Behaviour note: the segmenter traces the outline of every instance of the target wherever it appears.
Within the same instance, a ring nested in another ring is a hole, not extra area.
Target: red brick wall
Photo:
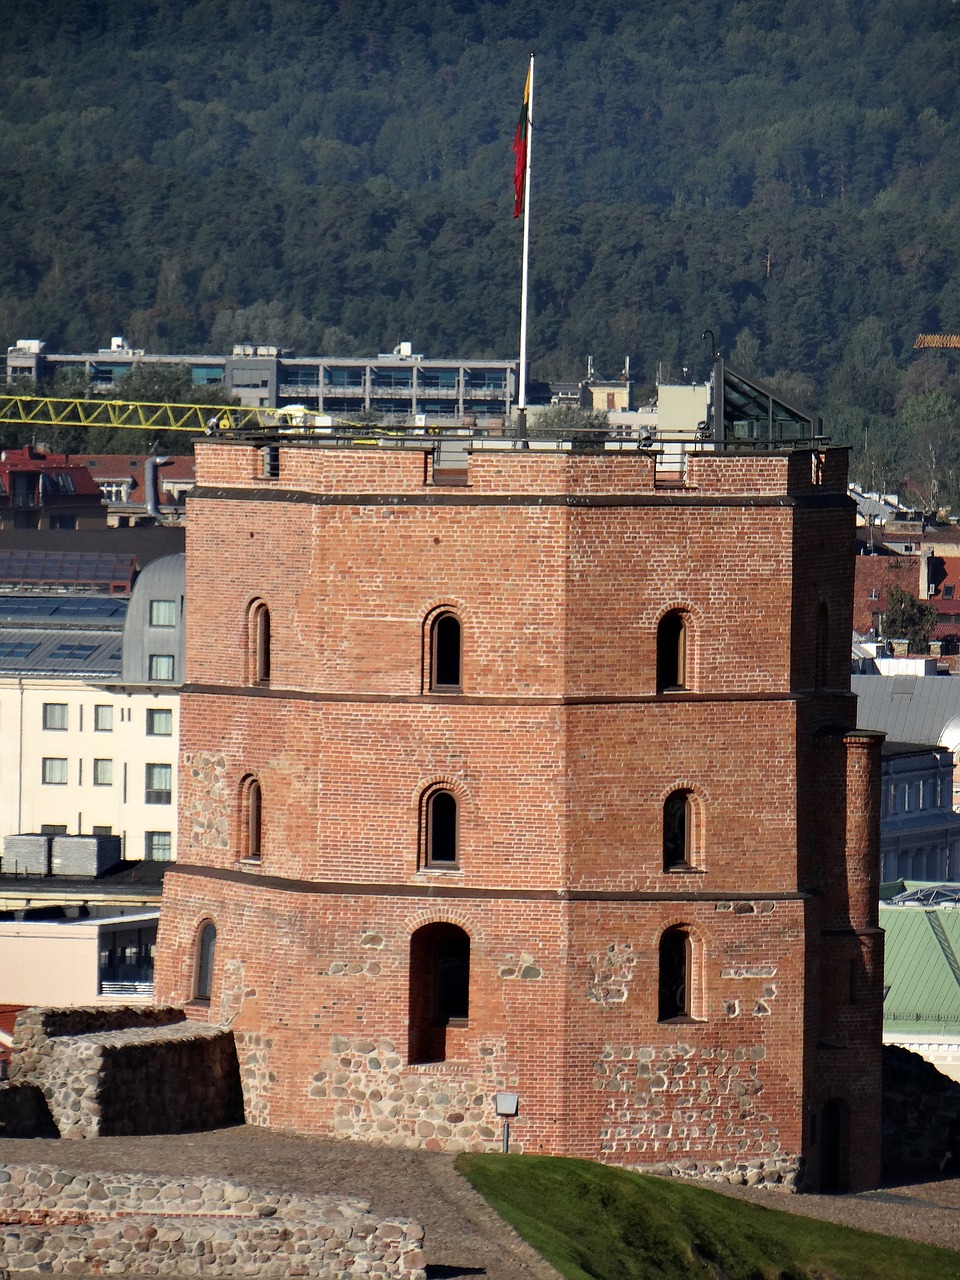
[[[804,1161],[815,1184],[819,1154],[810,1118],[832,1097],[849,1109],[848,1182],[867,1183],[880,1134],[871,1072],[879,1061],[879,971],[870,914],[874,745],[841,741],[856,719],[846,679],[854,522],[834,455],[693,458],[683,492],[664,496],[644,455],[474,454],[466,487],[433,486],[428,452],[281,447],[280,479],[260,482],[257,450],[223,442],[198,447],[198,491],[188,515],[188,687],[181,704],[181,862],[166,878],[157,975],[158,997],[187,1003],[193,993],[196,937],[205,917],[218,925],[213,1001],[190,1012],[230,1022],[240,1039],[249,1116],[257,1122],[356,1138],[483,1148],[500,1140],[492,1095],[507,1087],[522,1094],[514,1138],[527,1150],[564,1151],[628,1163],[745,1172],[777,1182]],[[410,938],[419,926],[441,920],[456,924],[470,936],[470,1017],[447,1028],[444,1062],[407,1062]],[[692,939],[693,1019],[657,1022],[658,939],[671,926],[684,926]],[[460,859],[455,870],[421,867],[423,791],[436,784],[458,797]],[[462,691],[431,694],[424,657],[426,619],[443,605],[462,619]],[[686,691],[656,694],[656,634],[664,613],[680,609],[688,620]],[[663,801],[676,789],[692,792],[696,818],[691,867],[663,871]],[[247,609],[255,598],[271,609],[270,687],[247,688]],[[241,781],[253,773],[263,788],[263,863],[239,864]],[[856,1001],[830,1005],[839,962],[855,977]],[[829,620],[818,670],[814,632],[824,609]],[[849,792],[868,819],[847,822]],[[824,1058],[826,1026],[838,1043]]]

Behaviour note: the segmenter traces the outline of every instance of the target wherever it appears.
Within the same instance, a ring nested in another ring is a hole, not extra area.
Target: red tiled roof
[[[45,475],[59,482],[64,478],[69,478],[70,489],[64,491],[70,499],[93,497],[100,498],[99,488],[86,468],[72,460],[66,455],[46,454],[29,445],[19,449],[4,449],[0,454],[0,476],[4,477],[3,493],[10,495],[10,476],[14,474],[33,474],[41,476]]]
[[[117,482],[130,481],[130,501],[143,504],[142,480],[148,455],[116,454],[87,454],[77,453],[69,455],[71,462],[84,466],[95,482]],[[169,455],[169,461],[158,469],[158,478],[160,489],[159,498],[161,505],[173,502],[173,495],[163,491],[163,482],[175,480],[193,482],[195,478],[195,461],[192,455]]]
[[[901,556],[858,556],[855,561],[855,575],[853,627],[861,635],[866,634],[874,624],[874,614],[883,612],[887,607],[887,589],[889,585],[895,585],[916,595],[918,591],[920,567],[919,557]],[[872,591],[877,593],[876,598],[871,598]]]

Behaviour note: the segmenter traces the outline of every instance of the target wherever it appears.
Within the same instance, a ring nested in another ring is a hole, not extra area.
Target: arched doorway
[[[839,1194],[847,1189],[848,1116],[844,1104],[835,1098],[825,1101],[821,1114],[820,1135],[820,1191],[824,1194]]]
[[[464,1024],[469,1014],[470,936],[458,926],[446,922],[423,926],[412,935],[410,945],[409,1033],[408,1055],[410,1063],[444,1061],[446,1057],[446,1028],[453,1023]]]

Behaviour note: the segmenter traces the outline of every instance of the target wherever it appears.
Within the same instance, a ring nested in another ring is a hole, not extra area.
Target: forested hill
[[[497,199],[505,194],[503,145],[516,121],[528,52],[537,51],[538,190],[579,204],[632,202],[742,207],[756,200],[869,207],[877,198],[946,210],[957,195],[960,11],[950,0],[827,0],[787,5],[778,0],[652,0],[626,5],[617,0],[318,0],[38,0],[6,5],[0,65],[0,164],[71,168],[130,162],[204,175],[237,168],[267,183],[364,182],[378,175],[413,193],[433,184],[459,199]]]
[[[406,338],[428,354],[510,355],[516,348],[519,228],[511,219],[512,142],[529,51],[537,52],[531,348],[535,376],[577,376],[590,353],[600,373],[616,374],[627,353],[638,376],[707,372],[706,326],[733,361],[826,415],[828,430],[868,454],[857,466],[869,481],[913,480],[960,495],[960,356],[913,356],[916,332],[960,327],[960,6],[947,0],[823,0],[800,6],[770,0],[653,0],[630,7],[610,0],[339,0],[38,0],[5,7],[0,73],[0,343],[38,336],[63,349],[99,347],[115,332],[150,350],[223,350],[236,340],[275,341],[302,351],[375,352]]]

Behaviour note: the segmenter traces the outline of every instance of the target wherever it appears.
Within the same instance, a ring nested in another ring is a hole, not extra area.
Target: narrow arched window
[[[449,791],[436,790],[427,797],[425,808],[425,865],[436,867],[455,867],[458,862],[458,819],[456,798]]]
[[[668,929],[661,937],[659,945],[658,1021],[667,1021],[674,1018],[691,1016],[691,948],[689,935],[683,928]]]
[[[260,861],[262,850],[262,790],[259,781],[253,777],[243,783],[241,794],[241,815],[240,850],[241,858]]]
[[[409,1024],[409,1061],[414,1062],[444,1061],[446,1057],[446,1031],[450,1025],[463,1025],[469,1016],[470,958],[470,937],[464,930],[453,924],[437,923],[422,927],[411,937],[410,954]]]
[[[688,629],[685,617],[680,611],[672,611],[663,617],[658,625],[656,654],[657,670],[657,692],[676,690],[682,690],[687,687]]]
[[[251,664],[254,683],[264,684],[269,683],[271,672],[271,624],[269,610],[265,604],[260,603],[254,608],[251,619]]]
[[[211,998],[216,944],[216,928],[212,921],[205,921],[199,936],[196,972],[195,999],[209,1002]]]
[[[690,867],[693,863],[695,809],[690,791],[678,790],[667,797],[663,807],[663,870],[668,871],[674,868]]]
[[[430,682],[432,690],[458,690],[461,685],[461,625],[459,620],[453,613],[441,613],[432,623],[430,635]]]

